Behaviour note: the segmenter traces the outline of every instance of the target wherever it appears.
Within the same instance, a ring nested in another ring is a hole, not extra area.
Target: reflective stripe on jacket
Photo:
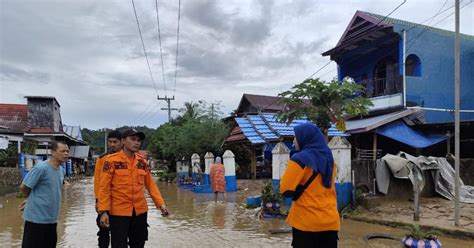
[[[100,179],[99,206],[99,211],[110,211],[110,215],[121,216],[131,216],[134,208],[137,215],[147,212],[148,208],[144,192],[145,187],[157,208],[165,204],[160,192],[151,174],[145,158],[140,153],[135,153],[134,161],[130,161],[126,154],[123,151],[107,156],[104,162],[102,175]]]

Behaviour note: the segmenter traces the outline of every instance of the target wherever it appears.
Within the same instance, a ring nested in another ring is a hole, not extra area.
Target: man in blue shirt
[[[64,177],[64,173],[59,164],[67,161],[69,157],[69,149],[66,143],[59,141],[53,141],[51,149],[51,159],[36,165],[32,168],[24,179],[19,189],[27,199],[20,204],[19,210],[24,210],[23,216],[25,222],[22,245],[23,248],[46,247],[56,247],[57,237],[56,227],[58,218],[61,201],[61,190]]]

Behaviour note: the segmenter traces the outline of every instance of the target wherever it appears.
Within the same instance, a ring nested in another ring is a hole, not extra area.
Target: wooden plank
[[[375,132],[373,132],[373,160],[376,160],[377,158],[377,133]]]
[[[256,178],[256,150],[255,146],[252,146],[251,149],[251,166],[252,180],[255,180]]]

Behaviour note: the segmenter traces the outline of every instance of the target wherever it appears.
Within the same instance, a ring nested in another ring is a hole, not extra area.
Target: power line
[[[135,16],[140,37],[143,49],[147,64],[149,72],[156,94],[158,94],[157,88],[153,77],[149,61],[145,46],[141,30],[139,20],[137,15],[136,8],[134,2],[134,0],[131,0]]]
[[[415,44],[416,40],[430,28],[429,26],[425,26],[422,32],[420,32],[416,38],[412,41],[410,45],[407,49],[407,50],[409,49]],[[440,23],[450,17],[456,13],[454,12],[452,12],[452,13],[446,16],[434,24],[435,25],[439,24]],[[467,6],[473,2],[473,0],[471,0],[471,1],[460,7],[462,8],[459,9],[462,9]],[[436,15],[431,19],[433,20]],[[453,5],[451,8],[452,8],[455,6]],[[449,7],[448,9],[450,9]],[[445,12],[444,10],[443,12]],[[439,14],[441,14],[440,12]]]
[[[149,110],[151,106],[155,103],[156,103],[154,99],[153,99],[142,112],[141,112],[128,122],[131,123],[137,123],[144,118],[144,117],[148,115],[150,110]]]
[[[178,16],[177,33],[176,51],[176,55],[175,72],[175,77],[174,84],[173,97],[174,97],[176,89],[177,74],[178,70],[178,62],[179,46],[180,28],[180,20],[181,0],[179,0]]]
[[[379,24],[387,18],[393,13],[397,10],[404,4],[406,3],[406,0],[405,0],[400,4],[393,10],[380,21],[377,25]]]
[[[392,14],[397,10],[404,4],[406,3],[406,0],[405,0],[396,7],[387,15],[383,18],[374,26],[369,26],[358,31],[357,34],[362,33],[372,28],[372,27],[376,27]],[[333,62],[331,59],[330,61],[320,68],[310,76],[305,79],[311,78],[316,74],[327,66],[332,62]],[[373,32],[377,31],[377,29],[373,29],[373,30],[369,32],[369,34]],[[332,72],[334,70],[333,68]]]
[[[431,23],[434,19],[435,18],[439,15],[454,7],[454,5],[449,8],[448,8],[443,11],[442,10],[446,4],[448,0],[446,0],[442,6],[435,15],[431,17],[424,21],[424,22],[428,21],[428,22],[424,28],[424,30],[412,41],[410,45],[407,49],[407,50],[413,46],[416,41],[428,28]],[[434,24],[435,25],[439,24],[442,21],[446,19],[447,18],[444,18],[440,21]],[[450,17],[448,16],[453,15],[451,14],[447,16]]]
[[[165,80],[164,67],[163,57],[162,46],[161,35],[159,17],[158,4],[158,0],[155,0],[155,5],[157,22],[158,32],[159,43],[161,62],[162,71],[163,83],[164,87],[165,95],[167,95],[167,92]]]
[[[315,72],[305,79],[305,80],[311,78],[316,74],[326,67],[327,66],[332,62],[334,61],[331,60],[328,62],[323,66]]]
[[[420,26],[429,21],[432,20],[441,14],[442,14],[451,9],[454,8],[454,5],[442,11],[438,11],[438,13],[420,23],[416,24],[408,29],[405,31],[409,31]],[[407,49],[411,48],[418,37],[424,32],[431,28],[430,26],[425,26],[424,29],[421,34],[417,37],[413,38],[409,41],[409,45],[410,45]],[[362,57],[363,56],[358,56],[354,58],[339,65],[345,65],[355,61]],[[392,49],[385,53],[380,56],[380,59],[393,52],[398,49],[398,47],[393,49]],[[436,23],[433,25],[436,25],[443,21],[454,14],[454,12],[453,12],[447,16]],[[337,69],[333,69],[321,75],[318,77],[322,77],[336,70]],[[371,65],[367,65],[360,70],[358,71],[363,71],[368,67]],[[461,7],[461,9],[473,2],[472,0],[468,3]],[[357,81],[355,77],[354,80],[356,80]]]
[[[145,119],[144,118],[142,122],[145,124],[149,123],[150,120],[159,113],[160,109],[161,108],[157,108],[154,112],[151,112],[151,115],[147,116],[149,117]]]
[[[436,16],[440,14],[446,4],[447,4],[448,0],[445,0],[444,4],[443,4],[436,14],[433,16]],[[429,26],[431,23],[431,22],[434,18],[434,17],[425,25]]]

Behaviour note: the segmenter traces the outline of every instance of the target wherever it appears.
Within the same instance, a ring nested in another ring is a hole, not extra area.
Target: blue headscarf
[[[294,154],[290,159],[296,162],[301,166],[310,166],[314,172],[321,174],[323,184],[326,188],[330,188],[332,183],[333,166],[334,164],[332,153],[327,144],[325,137],[317,126],[309,122],[307,122],[294,127],[295,136],[301,151]]]

